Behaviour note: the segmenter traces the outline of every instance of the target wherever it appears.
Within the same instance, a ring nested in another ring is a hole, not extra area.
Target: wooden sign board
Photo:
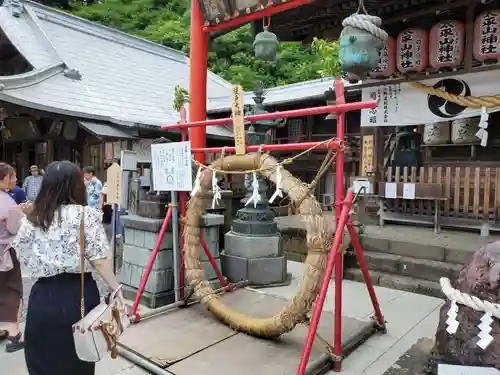
[[[367,176],[368,173],[372,173],[374,168],[373,169],[374,151],[374,135],[366,135],[362,137],[362,159],[361,172],[361,176]]]
[[[122,172],[120,166],[116,163],[114,163],[107,169],[106,174],[107,185],[108,187],[106,200],[108,204],[116,204],[120,205],[122,198]]]
[[[233,85],[232,90],[232,108],[233,128],[235,143],[236,155],[243,155],[246,153],[245,140],[244,99],[244,92],[241,85]]]

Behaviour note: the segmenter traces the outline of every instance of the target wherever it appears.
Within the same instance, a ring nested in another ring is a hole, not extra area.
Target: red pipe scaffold
[[[249,146],[245,147],[247,152],[255,152],[260,151],[264,152],[283,151],[298,151],[311,149],[320,150],[330,149],[337,150],[344,148],[344,141],[335,138],[325,142],[308,142],[284,144],[270,144]],[[194,153],[219,153],[223,152],[228,153],[236,153],[236,147],[212,147],[210,148],[206,148],[190,149]]]
[[[368,101],[348,103],[337,105],[332,105],[284,111],[280,111],[268,113],[244,116],[244,120],[250,122],[255,122],[265,120],[306,116],[321,114],[351,111],[365,109],[372,109],[377,107],[377,101],[371,100]],[[233,125],[233,118],[223,118],[221,119],[217,119],[197,121],[160,126],[162,130],[173,130],[184,129],[208,126],[225,125]]]

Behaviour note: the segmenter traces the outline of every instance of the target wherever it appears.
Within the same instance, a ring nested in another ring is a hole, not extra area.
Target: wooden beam
[[[468,5],[466,12],[465,46],[464,61],[464,65],[465,69],[472,69],[473,63],[473,50],[474,32],[475,14],[476,6],[477,4],[475,2]]]
[[[475,73],[494,70],[500,70],[500,63],[495,65],[484,65],[476,67],[469,69],[463,69],[455,71],[447,72],[441,72],[409,75],[401,77],[395,78],[391,78],[379,80],[371,80],[365,81],[360,84],[346,86],[345,90],[346,92],[359,90],[363,88],[376,87],[399,84],[407,82],[421,81],[436,78],[443,78],[463,74],[471,73]]]
[[[450,3],[445,3],[440,5],[429,7],[422,5],[423,9],[395,16],[384,20],[383,24],[386,25],[403,21],[404,22],[408,20],[430,15],[432,14],[434,15],[439,14],[445,11],[467,6],[472,3],[476,3],[481,0],[462,0]]]

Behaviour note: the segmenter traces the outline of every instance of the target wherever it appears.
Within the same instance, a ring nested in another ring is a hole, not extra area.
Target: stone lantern
[[[224,272],[230,281],[234,282],[242,280],[248,280],[250,285],[258,287],[274,286],[286,284],[290,281],[286,271],[286,258],[283,253],[282,241],[277,224],[274,220],[274,213],[270,208],[267,196],[268,184],[264,177],[257,175],[259,187],[258,191],[261,199],[255,206],[251,203],[238,211],[230,231],[225,236],[225,248],[221,256]],[[249,145],[271,144],[272,136],[268,133],[282,124],[284,120],[278,119],[247,123],[248,129],[246,135]],[[246,115],[268,113],[263,107],[264,95],[262,84],[254,92],[254,106]],[[247,174],[245,178],[245,186],[247,193],[243,200],[244,204],[251,198],[253,191],[253,175]]]

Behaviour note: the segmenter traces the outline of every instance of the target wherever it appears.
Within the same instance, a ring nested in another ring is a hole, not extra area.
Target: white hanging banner
[[[443,121],[481,116],[482,108],[467,108],[433,95],[429,95],[425,92],[406,83],[401,84],[362,88],[362,100],[379,100],[376,109],[361,109],[361,126],[395,126],[418,125]],[[481,96],[496,95],[500,93],[497,83],[500,71],[495,70],[419,81],[420,83],[460,96]],[[500,111],[500,107],[487,109],[489,113]]]

